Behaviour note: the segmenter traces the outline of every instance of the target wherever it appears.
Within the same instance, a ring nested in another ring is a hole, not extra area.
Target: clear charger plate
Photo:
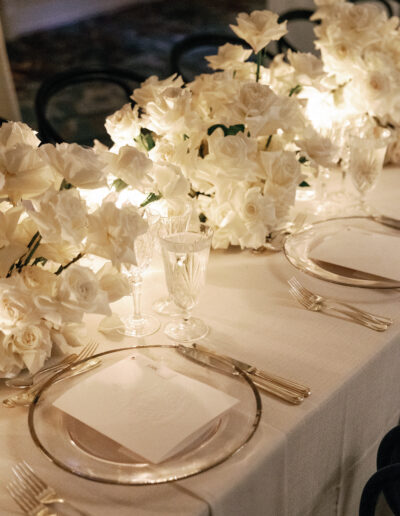
[[[287,237],[283,247],[284,253],[289,262],[298,269],[320,279],[343,285],[368,288],[378,288],[391,289],[400,287],[400,282],[326,262],[312,259],[310,254],[324,239],[331,238],[348,228],[357,228],[375,233],[382,233],[400,238],[400,231],[380,223],[366,216],[348,216],[319,221],[309,225],[304,229]]]
[[[63,469],[81,477],[100,482],[124,485],[142,485],[169,482],[185,478],[207,470],[223,462],[245,445],[252,437],[258,426],[262,412],[260,396],[255,386],[244,372],[221,362],[217,368],[206,365],[209,358],[205,352],[205,364],[194,361],[178,352],[176,346],[156,346],[152,345],[124,348],[101,353],[80,362],[89,366],[88,370],[75,376],[70,369],[60,373],[46,383],[36,397],[29,409],[28,423],[30,432],[34,442],[43,453],[54,463]],[[156,465],[136,455],[119,444],[58,409],[53,404],[56,399],[70,388],[101,368],[105,368],[134,354],[136,349],[153,360],[159,361],[169,368],[225,392],[238,400],[237,404],[198,433],[176,454]],[[97,364],[94,368],[89,365]]]

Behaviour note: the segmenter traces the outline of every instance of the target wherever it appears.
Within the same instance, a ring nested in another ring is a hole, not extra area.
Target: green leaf
[[[293,96],[292,95],[300,93],[302,89],[302,86],[298,84],[292,88],[289,93],[289,97]]]
[[[201,223],[205,223],[207,220],[207,218],[204,213],[200,213],[199,215],[199,219]]]
[[[311,185],[305,181],[302,181],[299,185],[299,187],[308,187]]]
[[[207,140],[203,140],[200,145],[199,148],[198,155],[203,159],[208,154],[209,154],[208,144]]]
[[[189,140],[189,136],[186,134],[183,135],[183,139],[185,142],[188,138]]]
[[[117,178],[117,179],[113,181],[112,185],[117,193],[128,187],[128,184],[121,179],[119,178]]]
[[[150,193],[146,198],[140,205],[140,207],[144,207],[151,203],[152,202],[159,200],[162,196],[161,194]]]
[[[308,162],[308,160],[305,156],[301,156],[298,160],[301,164],[303,164],[307,162]]]
[[[60,191],[65,189],[66,190],[73,188],[74,188],[74,185],[70,183],[64,178],[60,186]]]
[[[140,133],[138,137],[133,140],[143,147],[146,151],[150,151],[154,146],[155,148],[155,143],[151,131],[145,128],[141,128],[141,129]]]
[[[209,127],[206,134],[210,135],[218,128],[222,129],[224,133],[224,136],[232,135],[236,135],[239,132],[244,132],[245,128],[244,124],[239,124],[233,125],[228,127],[222,124],[216,124],[214,125]]]
[[[270,144],[272,140],[273,135],[269,135],[269,136],[266,143],[265,148],[266,151],[270,145]]]

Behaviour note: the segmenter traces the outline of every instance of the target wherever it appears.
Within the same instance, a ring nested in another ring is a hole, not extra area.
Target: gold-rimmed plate
[[[209,469],[223,462],[245,445],[252,437],[258,426],[261,415],[261,401],[258,391],[246,374],[239,370],[222,364],[220,370],[193,361],[178,352],[175,346],[141,346],[118,349],[98,354],[88,360],[98,360],[102,363],[96,367],[96,372],[128,357],[138,350],[152,360],[158,361],[168,368],[227,393],[239,401],[233,407],[197,433],[174,455],[157,464],[150,462],[55,407],[54,402],[69,389],[94,372],[90,367],[80,375],[73,375],[67,371],[59,374],[47,383],[38,394],[30,407],[28,421],[32,438],[41,451],[54,463],[65,470],[87,479],[107,483],[125,485],[142,485],[169,482],[189,477]]]
[[[356,268],[344,267],[328,261],[313,259],[312,255],[315,248],[327,239],[335,239],[337,235],[351,228],[372,233],[376,233],[400,238],[400,231],[379,222],[367,216],[349,216],[330,219],[309,224],[306,228],[287,237],[283,247],[284,253],[289,262],[298,269],[310,275],[320,279],[343,285],[367,288],[392,289],[400,288],[400,282],[389,278],[361,271]],[[353,253],[350,247],[347,252]],[[358,242],[354,242],[355,247]]]

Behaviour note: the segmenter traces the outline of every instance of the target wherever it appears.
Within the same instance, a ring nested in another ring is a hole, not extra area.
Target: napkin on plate
[[[162,461],[188,443],[190,436],[197,436],[202,428],[206,429],[211,422],[235,405],[239,400],[204,383],[174,371],[157,362],[135,352],[131,357],[122,360],[98,372],[76,384],[58,398],[53,404],[58,408],[144,458],[156,464]]]
[[[309,254],[310,258],[353,269],[385,278],[400,281],[400,267],[399,263],[400,251],[400,237],[372,232],[358,228],[346,228],[346,230],[324,239],[320,242],[316,244]]]

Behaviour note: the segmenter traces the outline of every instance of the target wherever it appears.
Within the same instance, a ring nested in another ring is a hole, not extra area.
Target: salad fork
[[[294,289],[299,291],[303,296],[312,300],[318,303],[324,304],[327,306],[341,306],[345,308],[353,311],[369,319],[373,322],[382,323],[387,325],[391,325],[394,321],[390,318],[374,314],[364,310],[359,309],[353,305],[331,298],[324,297],[309,290],[305,287],[294,277],[288,280],[289,285]]]
[[[385,331],[392,322],[386,322],[383,320],[392,321],[385,318],[378,320],[380,317],[365,312],[345,303],[338,302],[324,298],[318,299],[322,296],[318,296],[305,289],[299,288],[294,281],[289,280],[290,289],[289,292],[295,299],[307,309],[313,311],[320,312],[328,311],[330,310],[347,316],[356,322],[376,331]]]
[[[54,489],[46,484],[34,471],[30,465],[25,461],[23,461],[12,468],[13,472],[16,477],[14,484],[19,490],[21,492],[35,500],[38,505],[44,507],[44,510],[48,510],[46,505],[58,504],[62,504],[69,507],[77,516],[90,516],[87,512],[80,510],[62,497],[58,495]],[[47,516],[56,515],[57,513],[46,512],[42,513],[32,513],[38,516]]]
[[[12,408],[18,405],[29,405],[33,400],[44,384],[54,375],[70,367],[73,372],[72,374],[79,374],[97,366],[100,362],[98,360],[90,361],[81,365],[85,367],[80,367],[79,363],[86,358],[90,357],[94,353],[98,346],[98,342],[91,340],[80,352],[77,359],[71,363],[65,365],[56,371],[51,373],[40,381],[22,391],[16,395],[13,395],[3,400],[2,404],[8,408]]]
[[[57,516],[57,514],[49,510],[46,506],[41,503],[30,493],[24,489],[14,480],[9,483],[6,487],[9,493],[14,500],[17,504],[24,512],[26,514],[30,516]]]

